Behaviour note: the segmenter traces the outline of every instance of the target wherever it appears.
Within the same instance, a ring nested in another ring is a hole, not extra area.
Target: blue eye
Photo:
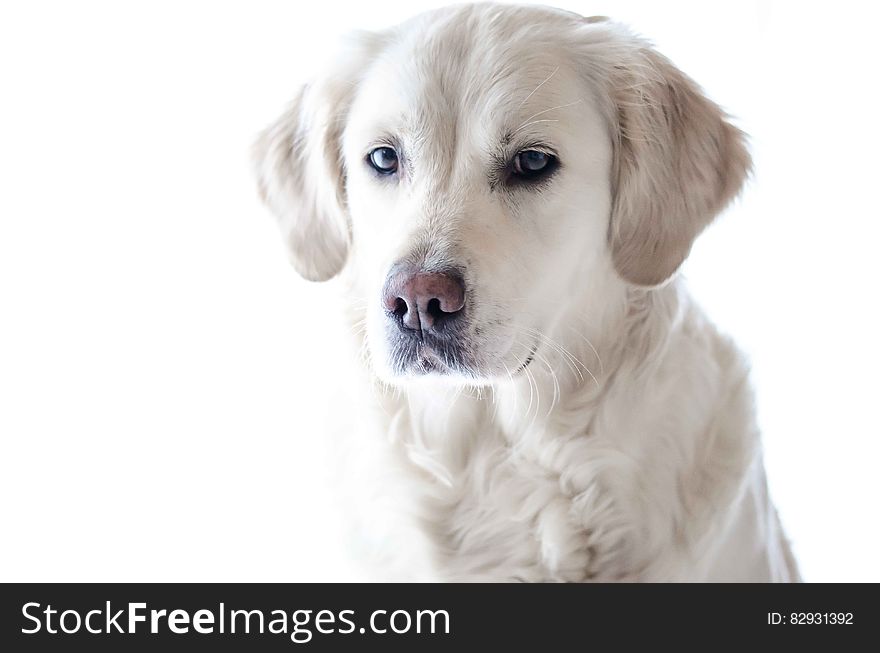
[[[537,150],[525,150],[520,152],[514,157],[513,164],[513,173],[518,177],[525,179],[529,179],[536,178],[552,171],[556,166],[558,160],[553,155]]]
[[[373,149],[368,155],[367,158],[368,163],[380,174],[389,175],[397,171],[399,162],[397,152],[391,147],[384,146]]]

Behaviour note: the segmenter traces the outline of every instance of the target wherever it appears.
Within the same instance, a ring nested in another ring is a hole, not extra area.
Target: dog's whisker
[[[559,119],[540,119],[538,120],[531,121],[522,125],[512,132],[511,131],[511,135],[515,134],[529,126],[540,123],[555,122],[559,122]]]
[[[520,128],[527,124],[531,124],[530,121],[535,118],[539,116],[555,110],[566,108],[583,102],[582,98],[575,101],[565,104],[559,105],[545,109],[534,114],[530,116],[518,127],[511,133],[516,133]]]
[[[558,65],[547,77],[532,90],[520,104],[518,108],[521,108],[530,99],[534,96],[536,92],[552,79],[553,76],[559,71],[560,67]]]
[[[530,387],[534,384],[535,394],[535,411],[529,426],[529,430],[533,430],[538,418],[540,407],[540,389],[537,380],[528,366],[524,370],[528,379],[530,380]]]
[[[600,375],[604,375],[604,365],[600,356],[596,348],[590,340],[580,331],[572,327],[568,327],[589,346],[595,356],[600,367],[599,371]]]
[[[557,376],[555,371],[547,359],[536,351],[534,356],[544,363],[548,370],[553,384],[553,396],[549,407],[547,411],[546,417],[549,418],[553,410],[557,404],[561,396],[561,391]]]
[[[589,374],[591,378],[598,388],[602,386],[594,374],[586,364],[559,343],[544,334],[533,329],[528,330],[540,338],[550,346],[558,350],[563,355],[578,365]],[[593,350],[598,358],[598,351],[597,353],[594,347]]]

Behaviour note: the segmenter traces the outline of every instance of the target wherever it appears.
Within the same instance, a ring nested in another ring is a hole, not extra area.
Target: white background
[[[320,488],[324,415],[338,355],[329,288],[301,281],[288,266],[272,220],[259,204],[249,170],[248,149],[253,137],[291,98],[331,36],[350,29],[385,26],[440,2],[279,2],[3,3],[0,16],[0,580],[340,580],[356,577],[346,558],[331,502]],[[580,14],[606,14],[634,26],[697,80],[751,133],[757,173],[740,201],[699,241],[685,270],[694,292],[723,329],[734,335],[753,362],[771,488],[807,580],[880,580],[878,364],[878,121],[876,23],[859,4],[748,2],[560,2]]]

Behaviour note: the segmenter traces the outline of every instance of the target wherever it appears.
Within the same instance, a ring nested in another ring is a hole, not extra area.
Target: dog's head
[[[368,341],[376,373],[387,380],[437,373],[475,383],[507,378],[528,366],[542,345],[542,336],[588,306],[622,301],[627,287],[661,285],[678,270],[695,238],[740,188],[750,166],[742,135],[692,81],[646,43],[616,24],[545,8],[472,5],[425,14],[385,33],[356,35],[257,142],[255,154],[262,196],[281,222],[295,268],[307,279],[326,280],[348,266],[366,308]]]

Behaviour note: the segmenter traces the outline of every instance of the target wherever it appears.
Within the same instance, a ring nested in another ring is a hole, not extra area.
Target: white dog
[[[365,549],[385,579],[580,581],[638,580],[795,581],[799,575],[767,492],[746,362],[693,304],[676,274],[695,238],[739,191],[751,165],[742,135],[690,79],[644,41],[617,24],[548,8],[476,4],[429,12],[387,31],[355,35],[257,143],[255,153],[261,195],[280,221],[294,267],[309,280],[339,277],[362,361],[343,377],[361,384],[345,412],[337,460]]]

